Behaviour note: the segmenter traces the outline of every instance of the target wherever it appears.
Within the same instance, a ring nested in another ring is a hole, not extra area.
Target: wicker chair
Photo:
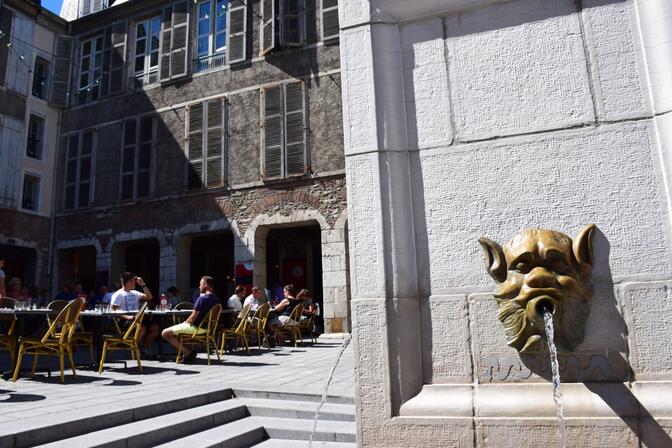
[[[275,327],[275,336],[277,341],[282,341],[286,336],[293,341],[295,347],[297,347],[297,342],[300,341],[303,346],[303,342],[300,329],[300,318],[303,312],[304,307],[303,304],[298,304],[292,311],[289,317],[289,321],[284,325]]]
[[[141,325],[148,303],[144,302],[139,310],[136,314],[131,324],[121,336],[103,336],[103,347],[99,369],[99,373],[102,374],[107,351],[112,351],[121,350],[130,351],[133,359],[137,360],[138,368],[142,373],[142,366],[140,356],[139,342]]]
[[[217,304],[208,311],[205,317],[198,326],[199,330],[205,330],[203,331],[198,331],[192,334],[182,334],[178,335],[179,346],[176,358],[176,363],[179,361],[182,350],[182,346],[185,344],[194,345],[204,345],[209,365],[211,364],[210,353],[212,345],[219,361],[221,359],[220,354],[217,350],[216,345],[216,337],[215,335],[222,308],[221,304]]]
[[[223,328],[220,337],[221,337],[220,352],[224,353],[225,344],[227,340],[235,340],[237,345],[242,339],[243,345],[249,355],[249,345],[248,334],[251,323],[249,318],[250,308],[250,304],[244,306],[238,315],[238,319],[232,328]]]

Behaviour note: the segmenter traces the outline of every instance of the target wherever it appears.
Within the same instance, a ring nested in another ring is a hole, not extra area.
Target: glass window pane
[[[78,150],[79,136],[75,134],[76,135],[71,135],[68,139],[68,146],[67,157],[70,159],[76,158],[78,155]]]
[[[158,50],[160,41],[158,36],[153,36],[151,42],[151,50]]]
[[[102,51],[103,45],[103,40],[102,36],[100,37],[98,37],[95,42],[95,51]]]
[[[151,24],[152,28],[152,34],[158,36],[160,33],[161,22],[159,17],[157,17],[153,19]]]
[[[77,168],[77,159],[68,161],[66,171],[67,169],[66,182],[68,183],[72,183],[76,182]]]
[[[141,55],[145,53],[146,44],[146,40],[143,39],[136,42],[136,55]]]
[[[199,36],[203,36],[209,34],[210,30],[210,21],[208,20],[200,20],[198,26],[198,34]]]
[[[82,147],[81,154],[86,155],[90,154],[92,152],[93,142],[93,132],[89,131],[83,134]]]
[[[135,71],[136,73],[140,73],[144,72],[144,67],[145,57],[143,56],[138,56],[140,57],[136,57],[135,64]]]
[[[149,173],[143,172],[138,174],[138,185],[137,198],[149,196],[149,192],[150,178]]]
[[[66,188],[65,197],[65,209],[70,209],[74,208],[75,188],[74,184],[73,186],[69,186]]]
[[[133,199],[133,185],[134,177],[131,173],[130,175],[126,175],[122,177],[122,186],[121,199]]]
[[[80,182],[83,181],[87,181],[90,179],[91,175],[91,159],[90,157],[86,157],[81,160],[80,167]]]
[[[89,198],[90,184],[88,182],[80,184],[79,195],[79,202],[78,206],[81,207],[85,207],[89,205]]]
[[[140,149],[138,169],[146,169],[150,168],[151,162],[151,144],[140,145]]]
[[[89,70],[90,64],[90,58],[88,57],[86,57],[82,59],[81,72],[86,72]]]
[[[133,172],[135,169],[135,154],[134,147],[125,147],[123,153],[123,162],[122,169],[124,173]]]
[[[208,17],[210,13],[210,3],[208,0],[207,2],[201,3],[199,6],[199,19],[203,19]]]
[[[135,144],[136,126],[136,119],[131,119],[126,121],[125,126],[125,133],[124,144],[127,145],[131,144]]]
[[[202,56],[203,55],[207,55],[209,50],[209,38],[207,37],[203,37],[198,39],[198,54]]]
[[[91,51],[91,41],[87,41],[83,43],[83,45],[82,54],[85,55],[89,54]]]
[[[154,67],[158,66],[158,56],[159,56],[158,52],[154,52],[151,54],[150,61],[150,67]]]
[[[147,34],[146,25],[143,21],[143,23],[139,23],[137,26],[136,37],[136,39],[139,39],[145,37]]]
[[[153,117],[149,116],[147,117],[143,117],[140,124],[141,128],[140,133],[140,142],[144,142],[151,141],[152,137]]]
[[[226,44],[226,35],[225,33],[221,33],[216,35],[216,48],[218,51],[225,48]]]

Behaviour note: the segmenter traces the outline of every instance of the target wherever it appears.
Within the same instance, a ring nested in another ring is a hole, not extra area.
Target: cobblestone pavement
[[[162,361],[143,360],[144,373],[139,373],[136,362],[128,360],[126,369],[121,361],[108,362],[102,375],[88,368],[77,369],[77,380],[72,378],[71,371],[66,371],[66,384],[60,384],[56,358],[51,360],[51,377],[47,376],[45,369],[41,367],[35,377],[29,378],[29,371],[22,372],[22,376],[16,383],[6,380],[0,380],[0,426],[16,428],[47,415],[52,421],[60,415],[65,422],[75,409],[78,415],[90,408],[91,415],[97,415],[102,407],[126,401],[133,402],[154,397],[184,393],[189,391],[200,392],[227,388],[250,389],[281,392],[321,394],[329,373],[335,363],[342,341],[328,340],[303,347],[280,347],[260,352],[255,348],[248,357],[242,352],[225,354],[220,362],[215,357],[209,367],[203,353],[192,365],[174,364],[174,358]],[[349,345],[340,361],[329,388],[329,395],[354,396],[353,361],[352,349]],[[27,356],[23,365],[29,369],[33,364]],[[41,366],[46,364],[41,359]]]

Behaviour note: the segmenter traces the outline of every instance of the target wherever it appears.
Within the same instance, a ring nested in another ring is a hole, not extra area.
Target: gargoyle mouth
[[[536,325],[539,325],[542,330],[544,327],[544,313],[549,312],[553,315],[556,316],[560,314],[559,303],[555,298],[548,295],[540,295],[528,301],[526,309],[527,318]]]

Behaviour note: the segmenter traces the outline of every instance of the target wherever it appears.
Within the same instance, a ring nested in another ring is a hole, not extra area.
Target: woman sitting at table
[[[283,290],[284,299],[273,308],[274,315],[268,322],[269,329],[274,333],[277,327],[284,326],[288,324],[296,324],[290,317],[291,314],[295,307],[303,302],[295,297],[296,293],[295,286],[290,284],[285,286]]]

